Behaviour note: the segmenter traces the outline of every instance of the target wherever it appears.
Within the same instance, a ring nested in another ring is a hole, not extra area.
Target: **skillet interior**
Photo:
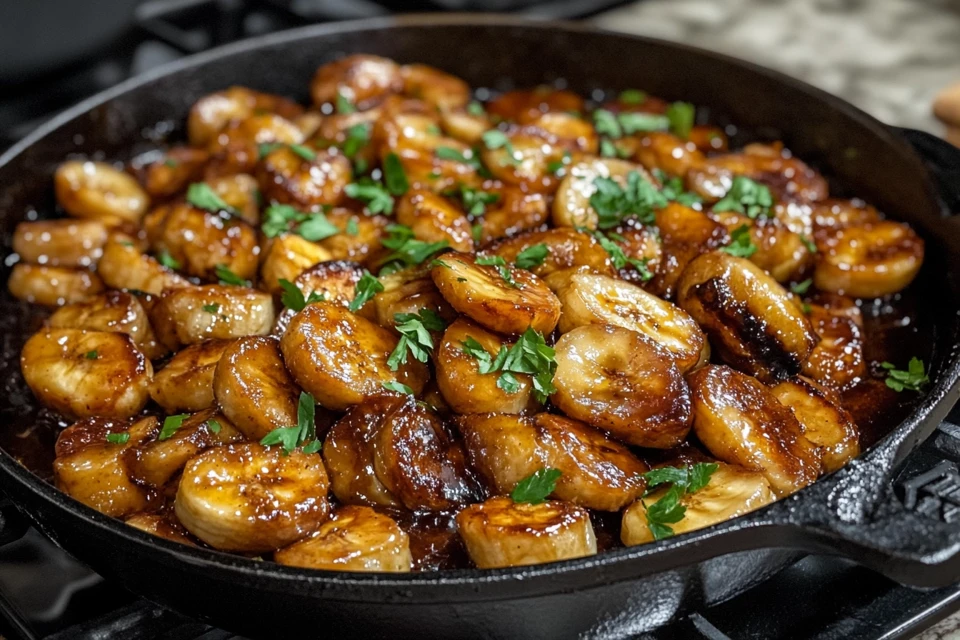
[[[884,465],[901,456],[934,428],[948,389],[955,379],[955,261],[949,257],[960,254],[952,220],[945,219],[921,164],[905,144],[882,125],[839,100],[771,72],[678,45],[572,27],[489,18],[447,16],[311,27],[224,48],[128,83],[71,111],[0,158],[0,213],[8,241],[14,225],[35,209],[43,214],[54,211],[51,178],[55,166],[68,154],[97,149],[107,159],[126,159],[179,132],[190,104],[203,94],[237,83],[302,99],[315,67],[348,52],[375,52],[405,62],[425,62],[459,75],[473,85],[503,89],[565,79],[571,89],[587,94],[594,88],[641,87],[669,99],[684,99],[712,107],[732,121],[785,140],[790,147],[887,212],[914,225],[928,240],[928,260],[918,286],[935,330],[934,387],[911,415],[866,457]],[[122,574],[124,566],[154,567],[177,579],[209,585],[242,580],[248,593],[299,593],[280,609],[294,617],[293,609],[312,598],[391,602],[464,602],[529,597],[627,580],[730,551],[791,542],[774,523],[792,507],[781,503],[759,514],[756,520],[772,526],[750,532],[740,521],[641,548],[625,549],[604,556],[532,568],[394,577],[304,571],[260,564],[214,552],[190,550],[145,536],[77,504],[22,470],[3,454],[0,469],[17,477],[8,489],[17,501],[28,502],[43,529],[106,574]],[[702,594],[707,574],[678,577],[666,573],[651,582],[673,605],[692,591]],[[122,575],[118,577],[153,597],[196,611],[215,611],[219,599],[208,592],[201,607],[186,596]],[[0,410],[7,424],[25,409],[9,369],[4,379],[8,392]],[[741,562],[738,589],[784,562],[784,553],[753,566]],[[24,307],[2,294],[3,316],[24,318]],[[3,334],[5,349],[10,349],[27,330],[23,323]],[[721,549],[706,544],[713,536],[727,541]],[[803,491],[788,502],[799,503],[809,492]],[[773,122],[780,130],[764,131]]]

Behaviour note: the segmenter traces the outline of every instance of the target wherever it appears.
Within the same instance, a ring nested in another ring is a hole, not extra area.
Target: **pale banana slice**
[[[563,308],[558,329],[564,333],[577,327],[592,324],[603,324],[617,326],[641,333],[663,348],[668,355],[672,356],[681,372],[686,372],[705,359],[706,340],[700,328],[690,315],[675,305],[622,280],[603,275],[571,271],[561,284],[551,282]]]
[[[778,497],[783,497],[814,482],[821,471],[820,450],[803,435],[802,428],[790,408],[782,404],[770,390],[755,379],[725,366],[709,365],[688,376],[693,398],[695,434],[711,454],[726,462],[764,473]]]
[[[172,349],[210,339],[227,339],[253,335],[268,335],[275,320],[275,308],[273,298],[267,293],[245,287],[214,285],[167,290],[150,313],[155,332],[162,343]]]
[[[563,334],[555,347],[557,368],[553,383],[557,390],[551,397],[552,402],[569,416],[604,430],[616,438],[629,444],[653,448],[670,448],[681,443],[690,431],[692,418],[690,392],[679,370],[669,356],[641,334],[621,327],[591,324],[582,326]]]
[[[311,536],[274,553],[274,561],[284,565],[328,570],[375,572],[410,572],[412,561],[408,536],[393,519],[365,506],[346,506],[339,509]]]
[[[70,215],[80,218],[94,219],[111,226],[115,226],[124,222],[138,222],[149,206],[149,197],[133,177],[105,163],[88,161],[68,161],[58,166],[54,178],[54,182],[57,201]]]
[[[901,291],[913,281],[922,265],[924,254],[924,242],[908,225],[891,221],[879,221],[817,234],[817,246],[820,251],[814,274],[814,283],[818,289],[855,297],[870,298],[880,297]]]
[[[745,469],[736,465],[718,463],[718,468],[711,476],[708,485],[694,493],[685,495],[680,502],[686,509],[683,519],[670,525],[676,535],[704,528],[748,513],[774,501],[776,497],[770,487],[770,483],[762,473]],[[652,542],[654,538],[648,526],[646,508],[639,499],[624,511],[621,528],[621,540],[627,547]],[[655,490],[643,500],[648,506],[657,502],[670,488],[665,486]]]
[[[213,382],[215,369],[225,349],[232,343],[228,340],[208,340],[189,346],[175,354],[162,369],[156,372],[150,385],[150,397],[168,413],[200,411],[212,406],[214,402]]]
[[[473,504],[459,512],[456,519],[460,534],[474,563],[480,569],[540,564],[597,554],[595,534],[587,510],[561,501],[551,501],[538,504],[515,504],[510,498],[496,497],[479,504]]]
[[[21,300],[50,307],[86,300],[104,290],[104,284],[96,273],[83,269],[37,265],[18,263],[13,268],[7,283],[10,293]]]
[[[450,253],[442,256],[442,265],[433,266],[431,275],[444,298],[456,309],[490,330],[508,334],[520,334],[529,327],[543,334],[551,332],[558,322],[560,315],[560,304],[556,297],[541,280],[528,271],[509,266],[504,266],[514,284],[506,280],[496,267],[476,264],[476,255]]]
[[[23,261],[33,264],[55,266],[93,268],[102,254],[103,246],[107,239],[107,227],[101,222],[94,220],[81,220],[62,219],[25,222],[18,224],[13,236],[13,249]]]
[[[166,350],[158,344],[145,310],[135,295],[125,292],[112,290],[85,301],[63,306],[51,315],[46,324],[52,328],[69,328],[116,332],[128,334],[150,360],[163,356]]]
[[[133,242],[117,238],[112,238],[104,245],[103,254],[98,264],[97,272],[105,284],[112,288],[137,290],[156,295],[161,294],[164,290],[192,286],[189,281],[172,270],[162,265],[153,257],[143,254]]]
[[[264,447],[256,442],[222,446],[210,449],[189,461],[184,470],[175,499],[175,512],[180,521],[189,532],[214,548],[229,551],[260,553],[276,550],[315,532],[328,516],[330,508],[327,498],[328,479],[320,456],[296,450],[287,455],[281,447]]]
[[[152,366],[128,335],[120,333],[71,329],[52,329],[34,334],[22,348],[20,363],[25,380],[40,402],[63,415],[74,418],[94,417],[126,418],[138,414],[148,400],[148,386],[153,374]]]

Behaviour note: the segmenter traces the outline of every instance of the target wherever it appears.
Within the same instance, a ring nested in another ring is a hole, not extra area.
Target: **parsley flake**
[[[349,114],[354,113],[358,110],[351,100],[344,94],[338,91],[335,105],[337,114]]]
[[[207,304],[202,306],[203,311],[209,313],[214,314],[218,313],[220,306],[218,303]]]
[[[408,226],[396,224],[391,224],[386,229],[388,236],[382,240],[382,245],[392,251],[385,259],[386,266],[403,267],[419,265],[438,252],[448,247],[449,243],[445,240],[430,243],[416,239],[413,230]],[[397,270],[391,267],[388,272]]]
[[[810,288],[813,281],[811,277],[801,282],[797,283],[790,286],[790,290],[794,293],[798,295],[802,295],[806,293]]]
[[[504,258],[500,256],[477,256],[475,259],[475,264],[483,266],[492,266],[496,268],[501,278],[510,288],[520,288],[516,282],[511,271]]]
[[[707,486],[713,473],[720,467],[717,463],[697,463],[683,468],[665,467],[654,469],[644,474],[648,489],[664,484],[672,484],[665,493],[654,503],[648,506],[645,502],[642,503],[645,509],[648,526],[655,540],[660,540],[675,535],[671,525],[681,521],[685,517],[686,507],[679,502],[686,495],[694,493]]]
[[[399,156],[392,152],[387,154],[384,159],[383,166],[384,181],[387,189],[393,196],[402,196],[409,190],[409,183]]]
[[[492,192],[487,192],[470,187],[464,184],[460,184],[459,188],[445,192],[444,195],[457,196],[461,199],[468,214],[475,216],[479,216],[485,214],[486,206],[497,203],[500,199],[500,194]]]
[[[478,370],[481,375],[501,371],[496,385],[507,393],[515,393],[519,391],[520,385],[513,373],[527,374],[532,376],[535,398],[541,403],[545,402],[548,396],[556,391],[552,382],[556,369],[555,350],[547,345],[543,336],[529,327],[512,347],[502,346],[495,357],[491,356],[478,341],[468,336],[463,343],[463,351],[478,360]]]
[[[546,258],[550,252],[548,246],[544,243],[540,243],[526,248],[519,252],[514,263],[516,267],[529,270],[535,267],[542,265]]]
[[[210,432],[214,434],[219,434],[222,428],[220,422],[214,419],[210,419],[205,423]]]
[[[176,270],[181,267],[181,263],[177,260],[165,249],[159,253],[157,257],[158,262],[165,267]]]
[[[919,391],[930,382],[928,374],[926,373],[923,361],[913,356],[908,363],[907,370],[898,370],[892,363],[884,362],[880,365],[887,373],[887,377],[885,381],[887,386],[895,391],[900,392],[904,390]]]
[[[394,381],[386,381],[382,383],[382,387],[390,391],[391,391],[407,395],[414,395],[412,388],[402,383]]]
[[[289,144],[288,147],[291,151],[303,159],[309,162],[315,160],[317,155],[315,151],[304,145],[298,144]]]
[[[216,213],[222,211],[228,212],[232,215],[236,215],[236,210],[226,203],[210,186],[205,183],[193,183],[189,185],[186,196],[187,202],[197,208]]]
[[[85,355],[85,358],[89,360],[97,360],[99,355],[97,350],[90,350],[92,351],[88,351]]]
[[[348,184],[344,189],[346,195],[357,200],[363,201],[371,214],[383,213],[388,214],[392,213],[394,205],[394,200],[389,191],[385,188],[383,184],[370,178],[363,178],[355,182]]]
[[[519,481],[509,496],[516,503],[541,504],[555,489],[557,480],[561,477],[562,473],[559,469],[551,468],[541,468],[529,476]]]
[[[280,278],[278,282],[283,292],[281,295],[281,301],[284,306],[298,312],[302,310],[307,305],[316,302],[321,302],[325,300],[325,295],[321,292],[311,292],[309,296],[305,298],[303,292],[292,282],[286,279]]]
[[[627,184],[625,188],[610,178],[597,178],[592,182],[596,190],[589,199],[590,204],[598,214],[598,225],[602,230],[616,226],[626,217],[635,216],[645,224],[652,224],[654,220],[654,211],[667,205],[667,199],[647,180],[638,171],[631,171],[627,177]]]
[[[818,251],[815,242],[805,235],[800,235],[801,241],[810,253],[816,254]]]
[[[260,444],[267,446],[273,446],[278,444],[282,446],[284,455],[289,455],[299,446],[307,445],[303,448],[304,453],[314,453],[320,450],[320,445],[316,437],[316,429],[315,418],[316,402],[313,396],[306,392],[301,392],[298,403],[298,424],[294,426],[279,427],[269,432],[261,439]]]
[[[759,249],[752,241],[749,226],[745,224],[736,228],[731,234],[731,239],[730,243],[720,249],[733,256],[747,258],[753,255]]]
[[[215,268],[215,274],[221,285],[227,285],[247,287],[251,286],[251,282],[240,277],[236,274],[225,264],[218,264]]]
[[[666,173],[656,167],[652,172],[653,176],[662,184],[661,192],[668,201],[675,201],[682,205],[689,207],[703,202],[703,200],[698,194],[684,190],[683,181],[679,176],[669,177]]]
[[[507,155],[506,163],[510,163],[515,165],[520,163],[520,160],[516,157],[516,153],[508,136],[502,131],[498,129],[492,129],[485,132],[482,136],[483,143],[488,149],[493,150],[503,148]]]
[[[617,118],[625,136],[640,132],[663,131],[668,129],[670,125],[669,117],[661,114],[643,113],[621,113]]]
[[[653,273],[649,271],[648,266],[649,258],[645,258],[639,259],[627,256],[623,248],[614,242],[611,238],[615,236],[623,242],[623,238],[617,234],[610,234],[609,237],[598,231],[592,233],[602,247],[608,254],[614,267],[618,270],[624,269],[628,265],[633,266],[639,273],[642,281],[646,282],[653,278]]]
[[[694,124],[695,116],[695,108],[693,104],[685,102],[674,102],[666,109],[666,118],[668,119],[670,131],[679,137],[685,139],[689,138],[690,133]]]
[[[130,434],[126,432],[122,432],[120,433],[111,433],[106,435],[106,441],[112,444],[126,444],[130,438]]]
[[[161,430],[157,438],[160,442],[166,440],[172,437],[178,429],[180,429],[184,421],[189,418],[189,414],[179,414],[167,416],[164,421]]]
[[[378,293],[384,290],[383,284],[375,277],[371,275],[368,271],[364,270],[363,275],[357,283],[355,287],[355,293],[354,298],[350,303],[348,307],[350,311],[355,313],[361,309],[364,305]]]
[[[760,216],[772,216],[770,208],[774,205],[772,195],[768,187],[743,176],[735,176],[730,189],[722,199],[713,205],[713,211],[718,212],[734,211],[745,215],[754,220]]]
[[[352,158],[370,141],[371,133],[371,126],[367,123],[359,123],[348,128],[346,132],[346,137],[341,149],[346,157]]]
[[[468,104],[466,109],[468,114],[475,116],[481,116],[485,115],[485,111],[483,106],[479,101],[474,100]]]
[[[643,91],[634,89],[623,90],[619,95],[619,100],[621,103],[633,106],[641,104],[647,99],[647,93]]]
[[[399,342],[387,360],[388,367],[393,371],[397,371],[401,364],[406,364],[408,352],[418,361],[426,363],[434,347],[434,342],[430,331],[439,332],[446,328],[446,323],[434,310],[427,308],[422,308],[418,314],[408,313],[398,313],[394,315],[395,328],[401,335]]]

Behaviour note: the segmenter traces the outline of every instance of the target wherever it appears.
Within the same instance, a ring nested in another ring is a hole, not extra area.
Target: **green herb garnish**
[[[481,116],[485,115],[485,111],[483,105],[479,102],[474,100],[469,103],[466,108],[467,113],[474,116]]]
[[[398,263],[393,266],[413,266],[421,264],[433,255],[449,246],[447,240],[430,243],[415,239],[413,230],[408,226],[396,224],[391,224],[386,229],[388,236],[382,240],[382,245],[392,251],[385,259],[385,264]]]
[[[731,234],[731,240],[729,244],[721,248],[721,250],[733,256],[747,258],[753,255],[759,249],[752,241],[749,226],[745,224],[736,228]]]
[[[552,383],[553,377],[556,370],[555,350],[547,345],[542,335],[529,327],[512,347],[502,346],[495,357],[490,356],[478,341],[468,336],[463,343],[463,351],[478,360],[478,372],[482,374],[501,372],[496,385],[508,393],[516,393],[521,386],[513,374],[518,373],[532,375],[534,395],[540,403],[545,402],[548,396],[556,391]]]
[[[511,271],[504,258],[500,256],[477,256],[475,259],[475,264],[483,266],[492,266],[496,268],[502,279],[510,288],[520,288],[516,282]]]
[[[251,286],[251,282],[240,277],[236,274],[225,264],[218,264],[215,268],[215,274],[221,285],[227,285],[247,287]]]
[[[707,486],[713,473],[720,467],[717,463],[697,463],[682,468],[668,467],[654,469],[644,474],[649,493],[651,488],[663,484],[670,483],[671,487],[654,503],[648,506],[644,501],[648,526],[655,540],[660,540],[675,535],[671,525],[680,521],[685,517],[686,508],[679,502],[684,496],[698,491]]]
[[[621,103],[633,106],[641,104],[647,99],[647,93],[643,91],[634,89],[623,90],[619,95],[619,100]]]
[[[884,362],[880,365],[887,372],[886,385],[890,388],[898,392],[902,392],[904,390],[919,391],[930,382],[928,374],[926,373],[923,361],[913,356],[909,361],[907,370],[898,370],[892,363]]]
[[[289,455],[299,446],[307,445],[303,448],[304,453],[314,453],[320,450],[320,444],[316,437],[315,412],[316,402],[313,396],[306,392],[301,392],[298,404],[298,422],[297,426],[280,427],[271,431],[261,439],[260,444],[266,446],[281,445],[285,455]]]
[[[126,432],[122,432],[120,433],[111,433],[106,435],[106,441],[112,444],[126,444],[130,438],[130,434]]]
[[[306,305],[324,301],[326,296],[321,292],[311,292],[309,296],[305,298],[303,292],[292,282],[286,279],[279,279],[278,282],[283,292],[281,295],[281,301],[284,306],[298,312],[302,310]]]
[[[602,230],[616,226],[626,217],[635,216],[645,224],[652,224],[654,220],[654,211],[667,205],[667,199],[647,180],[638,171],[632,171],[628,174],[626,188],[621,187],[617,182],[609,178],[597,178],[593,181],[596,191],[589,199],[590,204],[598,214],[598,225]]]
[[[395,325],[396,330],[401,334],[400,340],[388,359],[387,364],[392,371],[397,371],[401,364],[406,364],[408,352],[421,362],[427,362],[434,347],[431,331],[443,331],[446,327],[446,323],[434,310],[427,308],[422,308],[418,314],[408,313],[398,313],[394,315]]]
[[[351,100],[341,92],[337,93],[335,106],[338,114],[349,114],[354,113],[358,110]]]
[[[694,124],[695,116],[695,108],[693,104],[685,102],[674,102],[666,109],[666,116],[668,120],[670,131],[679,137],[685,139],[689,138],[690,133]]]
[[[412,388],[402,383],[394,381],[387,381],[382,383],[382,387],[390,391],[391,391],[407,395],[414,395]]]
[[[202,308],[205,312],[209,313],[214,314],[218,313],[220,306],[218,303],[210,303],[212,304],[203,305]]]
[[[222,211],[235,215],[237,212],[220,197],[210,186],[205,183],[193,183],[189,185],[186,196],[187,202],[200,209],[216,213]]]
[[[716,212],[734,211],[746,215],[751,219],[755,219],[760,216],[770,216],[773,203],[772,195],[768,187],[743,176],[735,176],[730,189],[722,199],[713,205],[712,209]]]
[[[555,489],[557,480],[561,477],[562,473],[559,469],[551,468],[542,468],[518,482],[510,495],[511,499],[516,503],[541,504]]]
[[[206,422],[206,425],[210,432],[214,434],[219,434],[223,426],[215,419],[211,419]]]
[[[794,293],[798,295],[802,295],[806,293],[810,288],[813,281],[811,277],[801,282],[797,283],[790,286],[790,290]]]
[[[94,360],[98,359],[99,355],[97,350],[90,350],[92,351],[88,351],[85,355],[85,358],[89,360]]]
[[[394,200],[389,191],[385,188],[383,184],[370,178],[363,178],[355,182],[349,184],[343,189],[347,196],[361,201],[365,203],[370,213],[375,214],[380,213],[389,214],[393,212]]]
[[[160,442],[166,440],[172,437],[178,429],[180,429],[183,423],[191,415],[187,414],[168,415],[164,421],[161,430],[157,438]]]
[[[171,256],[172,255],[165,249],[159,253],[157,257],[158,262],[165,267],[175,270],[179,269],[181,266],[180,262]]]
[[[526,248],[518,254],[514,263],[516,267],[529,270],[535,267],[542,265],[546,258],[550,252],[548,246],[544,243],[540,243]]]
[[[363,275],[357,283],[355,287],[355,295],[348,308],[352,312],[356,313],[365,304],[378,293],[384,290],[383,284],[375,277],[371,275],[368,271],[364,270]]]
[[[383,164],[384,181],[387,189],[393,196],[402,196],[409,190],[409,183],[402,164],[399,157],[396,153],[391,152],[386,155]]]

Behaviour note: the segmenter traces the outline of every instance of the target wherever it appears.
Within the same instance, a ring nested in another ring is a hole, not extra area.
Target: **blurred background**
[[[546,19],[586,20],[605,28],[681,41],[757,62],[805,80],[846,99],[888,123],[946,134],[945,126],[932,115],[936,96],[960,81],[960,3],[955,0],[643,0],[635,3],[621,0],[32,0],[28,2],[0,1],[0,148],[6,147],[54,113],[125,78],[186,55],[239,39],[304,24],[423,11],[485,11],[508,12]],[[960,128],[960,91],[958,87],[938,105],[938,115]],[[959,128],[952,132],[960,144]]]

